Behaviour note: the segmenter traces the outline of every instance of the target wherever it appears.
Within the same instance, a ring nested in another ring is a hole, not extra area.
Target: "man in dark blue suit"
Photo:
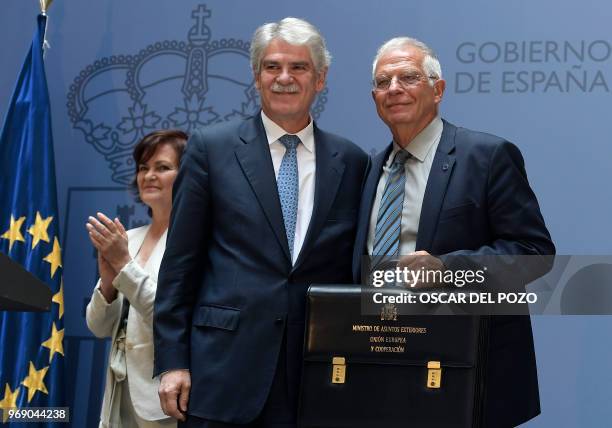
[[[372,161],[362,196],[354,256],[354,280],[360,283],[360,274],[364,255],[400,258],[400,264],[412,268],[447,269],[442,262],[452,264],[455,256],[514,255],[530,255],[537,257],[554,254],[555,249],[547,230],[535,196],[528,182],[521,153],[516,146],[498,137],[457,127],[439,118],[438,109],[445,87],[439,63],[434,52],[419,40],[403,37],[390,40],[379,49],[373,64],[373,97],[379,115],[392,131],[393,142]],[[514,427],[540,413],[536,365],[530,320],[528,316],[494,316],[490,322],[486,371],[484,427]],[[544,261],[543,270],[550,268]]]
[[[288,17],[277,23],[267,24],[256,30],[251,45],[251,62],[262,105],[261,113],[244,121],[215,126],[195,132],[190,140],[175,184],[173,206],[165,255],[160,269],[154,315],[155,355],[155,375],[161,375],[160,398],[164,411],[190,427],[294,427],[301,367],[306,290],[311,283],[346,283],[352,280],[351,264],[361,190],[368,161],[367,154],[349,141],[319,129],[308,114],[316,94],[323,89],[330,58],[320,33],[308,22]]]

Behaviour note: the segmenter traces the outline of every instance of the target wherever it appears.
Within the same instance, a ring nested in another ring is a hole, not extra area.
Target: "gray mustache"
[[[296,93],[299,91],[299,87],[295,84],[286,85],[282,85],[276,82],[275,82],[270,88],[272,92],[279,93]]]

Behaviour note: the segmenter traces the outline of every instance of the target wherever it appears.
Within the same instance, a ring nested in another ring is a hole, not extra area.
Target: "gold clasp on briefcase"
[[[439,361],[429,361],[427,365],[428,370],[427,387],[430,388],[436,388],[436,389],[441,387],[441,377],[442,373],[441,364]]]
[[[346,376],[346,366],[344,357],[333,357],[332,364],[333,365],[332,370],[332,384],[344,384]]]

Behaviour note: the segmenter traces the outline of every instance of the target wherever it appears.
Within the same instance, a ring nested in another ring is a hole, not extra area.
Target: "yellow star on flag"
[[[21,232],[21,228],[26,217],[24,216],[16,220],[14,218],[11,214],[9,229],[5,233],[1,235],[1,237],[10,241],[9,247],[9,251],[11,250],[13,245],[15,241],[25,242],[24,237]]]
[[[42,217],[38,211],[36,215],[35,223],[28,229],[28,233],[33,236],[32,243],[32,249],[34,249],[39,242],[41,240],[45,242],[50,242],[49,237],[47,231],[49,225],[53,218],[53,216],[50,216],[44,219]]]
[[[52,298],[52,302],[57,303],[59,306],[59,316],[60,320],[63,317],[64,311],[63,286],[63,281],[62,279],[60,286],[60,290],[55,294],[54,294]]]
[[[49,394],[44,383],[44,378],[50,366],[47,366],[37,371],[34,365],[31,360],[29,363],[29,373],[27,377],[22,381],[22,385],[28,388],[28,403],[31,401],[36,391],[40,391],[46,394]]]
[[[43,260],[51,264],[51,279],[54,276],[58,268],[58,267],[62,267],[61,254],[61,250],[57,236],[54,239],[53,249],[51,253],[46,256]]]
[[[0,407],[3,411],[3,415],[2,420],[4,424],[8,419],[8,410],[12,408],[17,408],[17,399],[19,395],[20,389],[17,387],[15,391],[11,391],[8,382],[5,386],[5,391],[3,399],[0,402]]]
[[[52,323],[52,331],[51,336],[49,339],[42,343],[42,346],[48,348],[50,352],[49,361],[50,365],[52,360],[55,353],[59,353],[64,356],[63,345],[64,329],[58,331],[54,323]]]

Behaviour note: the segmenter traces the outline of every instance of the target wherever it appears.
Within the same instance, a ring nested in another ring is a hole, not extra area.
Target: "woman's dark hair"
[[[135,193],[137,202],[141,202],[138,191],[137,178],[139,165],[147,162],[154,154],[158,147],[165,144],[169,144],[175,151],[179,164],[188,140],[188,134],[178,129],[172,129],[168,130],[160,130],[154,131],[144,136],[135,146],[133,152],[133,158],[135,166],[134,178],[130,187]],[[149,208],[149,216],[151,214]]]

